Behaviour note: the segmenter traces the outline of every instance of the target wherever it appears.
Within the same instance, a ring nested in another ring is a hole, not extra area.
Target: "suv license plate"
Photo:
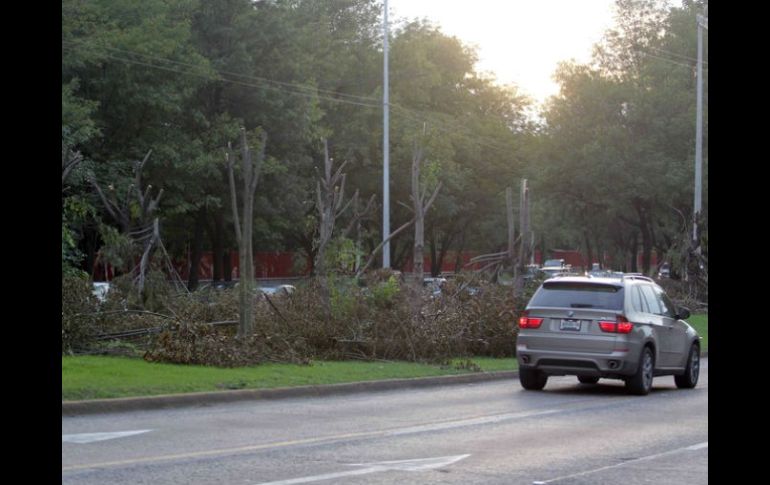
[[[581,321],[579,320],[562,319],[560,327],[561,330],[576,331],[580,331],[581,327]]]

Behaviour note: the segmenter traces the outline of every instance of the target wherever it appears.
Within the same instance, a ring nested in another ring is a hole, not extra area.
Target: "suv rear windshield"
[[[529,303],[530,307],[590,308],[617,310],[623,311],[624,292],[622,287],[610,285],[591,283],[559,282],[546,282],[535,294]]]

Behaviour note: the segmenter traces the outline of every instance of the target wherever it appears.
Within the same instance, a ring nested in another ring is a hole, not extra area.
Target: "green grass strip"
[[[708,314],[695,314],[686,320],[688,323],[695,328],[698,333],[702,338],[701,343],[701,351],[708,351]]]
[[[225,368],[202,366],[149,363],[137,358],[97,356],[62,356],[62,400],[78,400],[143,396],[237,389],[258,389],[295,386],[332,384],[376,380],[464,374],[478,370],[487,371],[516,370],[518,366],[515,358],[498,359],[488,358],[457,359],[449,366],[432,365],[403,362],[318,361],[310,365],[280,364],[265,364],[251,367]],[[703,351],[708,350],[708,314],[697,314],[687,320],[702,335],[701,347]]]
[[[459,358],[452,366],[431,365],[402,362],[360,362],[356,361],[338,362],[315,362],[311,365],[279,364],[265,364],[251,367],[223,368],[202,366],[149,363],[137,358],[97,356],[62,356],[62,400],[80,400],[214,391],[232,389],[257,389],[311,385],[317,385],[401,378],[427,377],[462,374],[472,372],[476,367]],[[516,359],[473,358],[471,362],[484,371],[511,370],[517,369]]]

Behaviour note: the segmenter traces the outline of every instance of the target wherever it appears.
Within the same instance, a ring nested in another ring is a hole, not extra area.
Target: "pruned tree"
[[[531,248],[530,221],[529,206],[529,188],[527,179],[523,179],[521,184],[520,199],[520,239],[519,252],[514,267],[514,294],[519,297],[523,292],[525,268],[528,261]]]
[[[62,187],[64,186],[64,182],[75,167],[82,162],[83,158],[81,153],[79,151],[73,150],[62,140]]]
[[[319,236],[317,244],[315,267],[316,275],[325,276],[328,271],[325,259],[326,249],[333,236],[336,220],[350,207],[352,202],[358,198],[358,190],[348,202],[343,205],[346,179],[346,174],[341,171],[348,164],[345,160],[332,174],[333,162],[329,155],[328,142],[324,139],[324,174],[318,181],[316,187],[316,205],[319,215]]]
[[[415,222],[415,217],[411,219],[395,230],[391,232],[391,234],[377,245],[370,253],[365,264],[361,267],[360,267],[356,273],[356,278],[360,278],[368,269],[374,261],[377,255],[382,249],[386,243],[405,230]]]
[[[513,195],[511,186],[506,188],[506,216],[508,227],[508,243],[506,251],[486,254],[472,258],[469,264],[485,263],[477,272],[481,273],[491,269],[495,279],[503,268],[512,268],[514,275],[514,294],[519,295],[522,291],[525,266],[532,250],[532,240],[530,231],[529,200],[529,189],[527,180],[523,178],[520,193],[520,229],[519,236],[515,238],[513,204]],[[518,242],[518,251],[515,249]]]
[[[237,334],[240,338],[252,335],[254,331],[253,299],[255,287],[253,248],[254,199],[260,173],[265,156],[267,135],[264,131],[260,131],[260,148],[254,158],[248,145],[245,129],[241,128],[241,173],[243,181],[242,198],[242,212],[239,216],[234,169],[236,156],[229,142],[225,155],[235,229],[235,233],[239,249],[239,322]]]
[[[356,254],[355,271],[358,271],[361,265],[361,256],[360,252],[361,244],[361,233],[362,229],[361,224],[364,219],[368,218],[371,211],[376,205],[376,194],[372,194],[363,209],[360,208],[358,191],[357,190],[353,197],[352,210],[352,216],[345,229],[342,233],[342,238],[347,238],[355,227],[356,232],[355,239]]]
[[[421,166],[423,162],[423,148],[419,143],[415,143],[412,160],[411,173],[411,192],[410,197],[412,201],[412,206],[408,208],[414,213],[414,222],[415,228],[413,250],[413,283],[415,287],[421,287],[424,274],[424,238],[425,216],[427,212],[435,200],[442,186],[442,182],[440,180],[434,189],[432,194],[428,198],[428,184],[421,181]]]
[[[329,270],[326,259],[326,250],[333,237],[336,221],[350,207],[352,202],[358,199],[358,190],[348,202],[344,204],[344,196],[346,176],[342,171],[347,164],[345,160],[333,173],[333,161],[329,154],[328,141],[323,138],[324,152],[324,172],[317,182],[316,187],[316,206],[319,216],[319,235],[316,247],[314,266],[314,271],[318,279],[324,311],[328,319],[331,315],[331,297],[328,282],[328,274]]]
[[[163,192],[162,187],[154,197],[151,194],[153,187],[149,183],[142,192],[142,172],[152,152],[150,149],[143,159],[134,164],[134,181],[129,185],[121,201],[118,197],[117,190],[113,184],[109,184],[107,194],[92,175],[89,180],[96,190],[110,216],[119,224],[122,234],[130,239],[132,246],[141,247],[141,255],[138,266],[134,269],[136,273],[136,284],[139,294],[145,299],[145,283],[153,252],[162,245],[157,211]]]
[[[506,251],[484,254],[472,258],[466,266],[480,263],[484,265],[477,270],[477,273],[482,273],[491,269],[494,278],[496,278],[500,271],[505,267],[513,268],[516,258],[515,246],[517,241],[515,237],[515,230],[512,188],[506,186],[506,217],[508,229],[508,242]]]

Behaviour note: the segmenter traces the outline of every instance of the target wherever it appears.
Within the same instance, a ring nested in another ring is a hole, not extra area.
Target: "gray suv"
[[[528,390],[543,390],[550,375],[575,375],[581,383],[594,384],[601,378],[623,379],[630,393],[641,395],[649,394],[654,376],[673,375],[678,388],[694,388],[699,378],[700,339],[696,331],[684,320],[690,316],[689,309],[676,307],[662,289],[652,279],[640,276],[624,276],[619,278],[563,277],[546,280],[532,297],[519,321],[519,332],[516,348],[521,386]]]

